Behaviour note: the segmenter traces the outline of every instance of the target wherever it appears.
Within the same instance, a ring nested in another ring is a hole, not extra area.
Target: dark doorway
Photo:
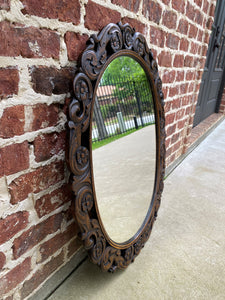
[[[218,0],[216,7],[214,24],[212,25],[212,29],[205,67],[200,88],[198,100],[196,108],[193,127],[197,125],[202,121],[213,113],[215,113],[218,108],[218,104],[220,101],[218,95],[221,94],[220,91],[223,87],[220,85],[224,85],[224,80],[222,80],[224,75],[225,61],[225,0]]]

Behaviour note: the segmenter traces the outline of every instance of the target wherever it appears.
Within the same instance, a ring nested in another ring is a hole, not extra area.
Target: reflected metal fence
[[[97,89],[96,97],[94,105],[94,110],[92,128],[92,141],[94,142],[109,138],[109,137],[119,135],[128,131],[151,124],[155,123],[154,114],[154,108],[151,90],[147,78],[142,76],[124,77],[116,76],[118,77],[113,77],[109,76],[102,81]]]

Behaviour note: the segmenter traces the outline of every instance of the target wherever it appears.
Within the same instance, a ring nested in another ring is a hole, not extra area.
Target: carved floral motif
[[[113,272],[117,269],[124,269],[134,260],[144,246],[150,235],[153,224],[157,216],[157,212],[160,204],[163,187],[163,181],[165,169],[165,128],[164,103],[162,89],[162,83],[158,73],[158,67],[143,35],[138,33],[127,24],[124,25],[120,24],[109,24],[97,35],[92,35],[89,40],[86,50],[82,53],[81,63],[79,71],[75,77],[73,86],[74,90],[74,97],[71,102],[69,111],[70,115],[69,128],[70,126],[70,145],[69,160],[73,179],[72,186],[75,196],[75,211],[76,219],[80,228],[80,235],[92,261],[100,266],[103,271],[109,271]],[[90,138],[91,109],[93,109],[93,90],[100,72],[111,55],[122,49],[126,49],[138,54],[145,62],[147,67],[153,78],[157,93],[153,93],[154,97],[156,113],[156,124],[160,141],[158,148],[158,155],[157,159],[159,162],[157,170],[156,191],[152,210],[146,223],[139,235],[125,246],[122,249],[119,244],[112,244],[104,234],[99,221],[99,217],[95,205],[93,190],[93,181],[90,170],[90,162],[88,141]]]

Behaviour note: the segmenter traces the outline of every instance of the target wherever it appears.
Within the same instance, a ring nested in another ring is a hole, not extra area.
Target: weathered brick
[[[179,108],[181,105],[181,98],[179,97],[180,98],[173,99],[172,106],[172,108],[173,110]]]
[[[195,18],[195,14],[196,12],[194,6],[189,3],[189,0],[187,3],[186,11],[186,15],[189,19],[193,21]]]
[[[186,94],[188,90],[188,83],[184,83],[180,85],[180,93],[182,94]]]
[[[164,47],[165,33],[163,30],[156,28],[152,26],[151,25],[150,32],[150,42],[155,45],[160,47]]]
[[[180,40],[180,50],[185,51],[187,52],[189,47],[189,41],[187,39],[183,38]]]
[[[175,87],[170,87],[169,92],[169,97],[173,97],[179,95],[179,86],[173,86]]]
[[[29,111],[28,110],[30,117],[29,121],[29,126],[27,126],[26,131],[34,131],[52,126],[56,126],[59,120],[59,105],[57,104],[45,105],[47,104],[39,104],[32,106],[28,107]]]
[[[67,47],[68,59],[72,61],[77,61],[79,57],[83,51],[86,47],[86,42],[88,39],[88,35],[83,34],[83,35],[73,32],[67,32],[65,35],[65,42]]]
[[[31,259],[32,258],[28,257],[20,264],[7,273],[1,278],[0,279],[0,290],[2,295],[6,294],[7,293],[11,290],[13,289],[28,276],[31,270]]]
[[[180,134],[179,133],[175,133],[174,135],[173,133],[171,140],[171,144],[174,144],[179,138]],[[174,148],[173,150],[175,150]]]
[[[121,17],[120,13],[115,10],[112,10],[97,4],[91,1],[89,1],[86,6],[85,25],[86,28],[93,30],[100,30],[109,23],[117,23],[119,22]]]
[[[163,75],[162,78],[162,82],[165,83],[173,83],[175,79],[175,70],[166,70]]]
[[[210,36],[208,32],[205,32],[204,41],[204,43],[209,44],[209,42]]]
[[[45,195],[40,198],[36,200],[35,207],[37,213],[39,217],[40,218],[50,213],[59,207],[64,205],[65,203],[71,201],[73,198],[73,196],[70,185],[63,185],[63,186],[49,194]]]
[[[179,39],[179,37],[173,34],[169,33],[167,36],[166,42],[166,46],[172,49],[178,49]]]
[[[171,113],[166,114],[166,118],[165,116],[166,121],[166,125],[171,124],[174,122],[175,118],[175,112]]]
[[[169,67],[171,67],[172,63],[172,56],[170,52],[163,51],[159,54],[158,58],[158,62],[160,66]]]
[[[34,150],[35,160],[38,162],[46,160],[59,153],[60,151],[65,150],[66,140],[66,132],[64,131],[60,133],[55,133],[45,134],[39,135],[34,141]]]
[[[53,162],[52,164],[40,167],[34,171],[23,175],[13,180],[9,186],[9,190],[11,197],[10,203],[15,204],[27,198],[29,193],[37,193],[45,189],[54,184],[63,180],[64,178],[64,162],[60,161],[61,162]]]
[[[207,13],[209,5],[209,4],[208,0],[204,0],[203,9],[204,12]]]
[[[171,0],[162,0],[163,3],[167,5],[169,5],[169,4]]]
[[[214,17],[215,13],[215,4],[213,3],[212,2],[209,10],[209,16]]]
[[[70,0],[63,0],[65,1],[57,0],[49,0],[47,1],[43,0],[35,1],[25,0],[21,0],[25,8],[21,10],[23,14],[35,15],[44,18],[57,19],[61,21],[67,22],[71,22],[74,24],[79,24],[80,18],[80,4],[78,0],[68,1]]]
[[[7,241],[11,239],[12,237],[23,229],[27,227],[29,214],[27,211],[21,211],[12,214],[3,219],[0,219],[0,244],[2,244]]]
[[[194,79],[195,73],[194,71],[187,71],[186,76],[186,80],[189,81]]]
[[[8,67],[6,68],[0,68],[0,99],[11,97],[15,94],[18,94],[19,75],[18,69],[15,67]]]
[[[82,245],[81,240],[78,238],[73,239],[69,244],[68,247],[67,257],[70,258]]]
[[[202,42],[203,36],[203,31],[199,29],[198,32],[197,40],[200,42]]]
[[[175,119],[176,121],[182,119],[184,116],[185,112],[185,108],[182,108],[176,112],[176,118]]]
[[[197,36],[198,28],[192,24],[190,24],[189,27],[189,31],[188,36],[191,38],[196,38]]]
[[[75,222],[71,224],[65,231],[58,234],[49,240],[45,242],[42,244],[41,245],[39,249],[40,253],[40,258],[38,261],[38,263],[40,263],[44,261],[49,257],[51,256],[57,251],[61,248],[75,236],[77,235],[78,229],[77,225]]]
[[[186,4],[186,3],[182,1],[172,0],[172,6],[175,10],[180,12],[183,13],[184,13],[185,8]]]
[[[10,0],[0,0],[0,10],[7,10],[7,12],[10,8]]]
[[[135,28],[136,32],[141,32],[139,33],[145,34],[145,33],[147,30],[147,26],[139,21],[138,20],[127,17],[123,17],[125,18],[122,18],[122,23],[124,24],[129,23],[129,25],[133,28]]]
[[[210,19],[209,17],[206,23],[206,29],[207,27],[210,31],[212,29],[213,19],[211,16]]]
[[[76,69],[71,67],[66,67],[59,69],[55,67],[37,66],[39,67],[33,66],[30,69],[31,79],[33,86],[33,88],[35,92],[47,95],[58,94],[63,94],[71,91],[72,89],[72,83],[75,75]]]
[[[0,149],[0,176],[4,175],[2,174],[8,175],[13,174],[26,169],[29,167],[29,155],[28,144],[26,141],[20,144],[13,144]]]
[[[9,107],[4,110],[2,116],[0,120],[0,137],[3,138],[7,138],[12,137],[16,135],[20,135],[24,133],[25,116],[24,115],[24,107],[23,105],[19,105],[17,106]]]
[[[184,120],[180,120],[177,124],[178,129],[180,129],[184,128],[186,123],[187,119],[182,119]]]
[[[159,24],[161,17],[162,13],[162,9],[160,5],[160,4],[150,0],[146,0],[148,1],[143,1],[143,15],[151,21],[156,23]]]
[[[184,71],[177,71],[176,77],[176,81],[183,81],[184,79]]]
[[[171,135],[175,132],[176,128],[176,124],[174,124],[172,125],[167,127],[166,131],[166,135],[169,136]],[[171,139],[170,140],[171,142]]]
[[[30,58],[50,57],[55,58],[59,58],[60,43],[60,39],[58,34],[50,30],[44,29],[40,29],[33,27],[25,27],[22,25],[14,25],[5,21],[0,23],[0,41],[1,39],[0,55],[5,56],[20,56]]]
[[[190,52],[194,54],[197,54],[198,53],[199,45],[198,43],[192,42],[191,43]]]
[[[186,67],[193,67],[194,65],[194,57],[192,56],[187,55],[185,56],[184,65]]]
[[[63,218],[63,215],[64,214],[60,213],[52,216],[40,223],[31,227],[30,229],[24,232],[18,237],[14,240],[13,245],[13,258],[16,259],[42,241],[46,236],[55,232],[60,229]]]
[[[171,29],[175,29],[176,27],[177,18],[177,14],[171,11],[167,10],[165,10],[163,14],[163,17],[162,24]]]
[[[0,252],[0,270],[3,269],[4,266],[6,262],[6,258],[4,253],[2,252]]]
[[[203,21],[203,16],[200,10],[197,10],[196,13],[195,17],[195,21],[197,24],[202,25]]]
[[[128,10],[136,13],[138,11],[140,3],[140,0],[135,1],[131,0],[112,0],[111,2],[114,4],[122,6]]]
[[[201,8],[203,1],[201,0],[194,0],[195,3]]]
[[[186,35],[188,31],[188,21],[184,19],[180,19],[178,27],[178,31],[181,33]]]
[[[188,89],[188,93],[190,93],[194,91],[194,88],[195,86],[193,82],[192,81],[189,85]]]
[[[45,279],[52,275],[52,273],[60,267],[60,265],[62,265],[64,261],[64,254],[62,250],[60,253],[60,254],[55,257],[54,257],[40,269],[29,279],[25,281],[21,289],[21,295],[22,299],[25,299],[29,294],[33,292],[33,290],[37,288]]]

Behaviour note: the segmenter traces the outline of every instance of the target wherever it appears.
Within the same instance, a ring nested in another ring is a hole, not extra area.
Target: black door
[[[199,93],[198,101],[196,106],[196,110],[194,120],[194,126],[198,125],[202,121],[210,115],[216,112],[216,107],[217,109],[219,99],[218,98],[219,92],[221,89],[221,84],[224,84],[224,81],[222,80],[225,63],[225,0],[218,0],[215,13],[215,19],[214,23],[212,27],[212,32],[208,49],[206,62],[203,75]]]

